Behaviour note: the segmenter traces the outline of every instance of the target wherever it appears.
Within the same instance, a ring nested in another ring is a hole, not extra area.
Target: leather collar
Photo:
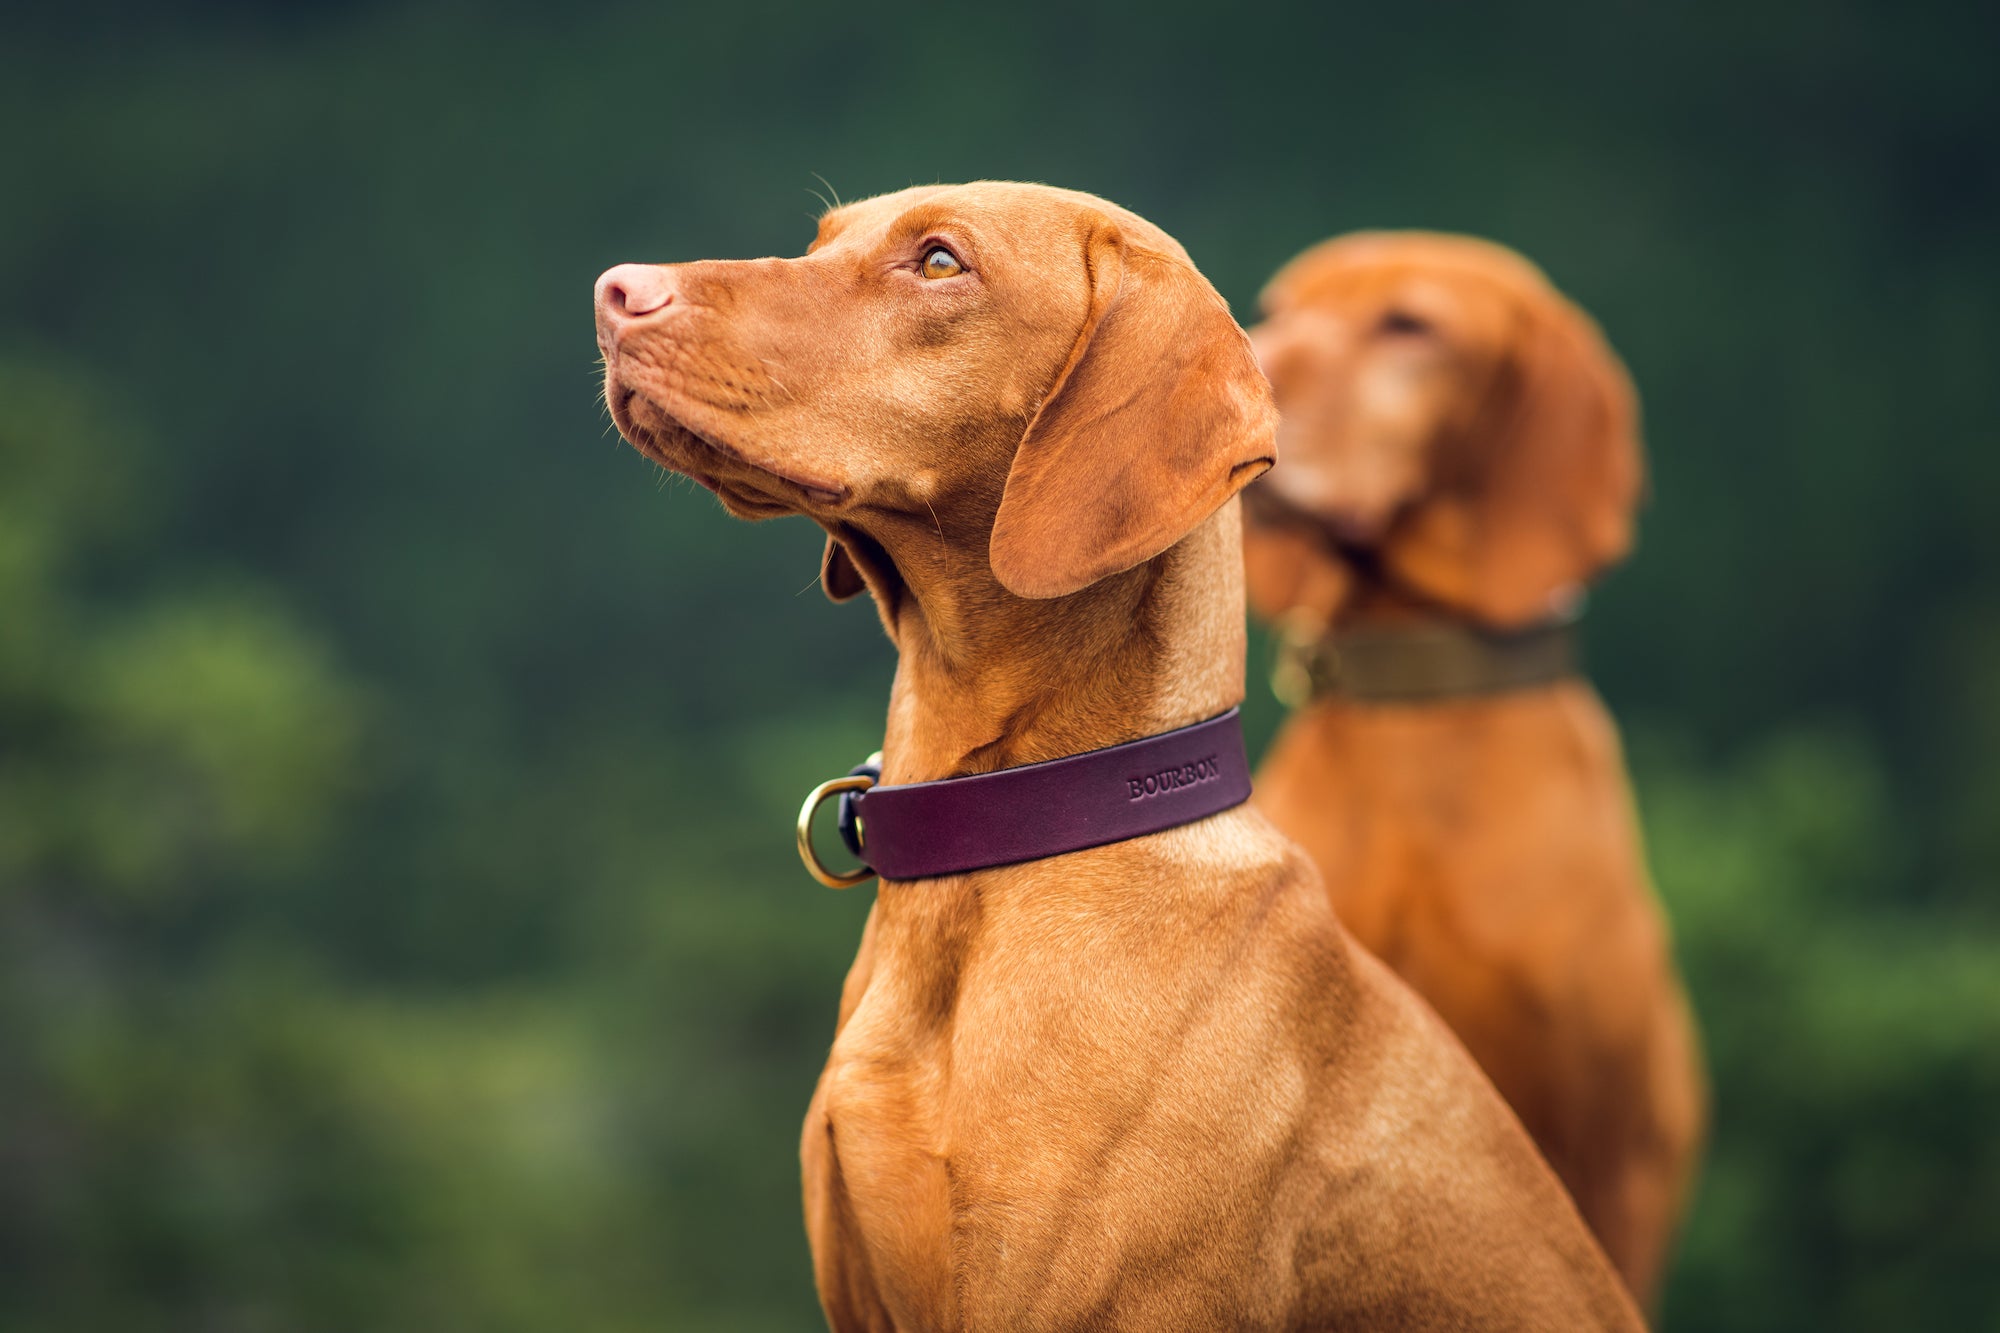
[[[1580,673],[1574,615],[1514,630],[1499,631],[1456,620],[1427,619],[1406,624],[1350,626],[1327,632],[1285,633],[1271,677],[1273,693],[1294,708],[1312,700],[1335,695],[1359,702],[1420,702],[1491,695],[1540,686],[1576,676]]]
[[[799,849],[809,871],[831,887],[846,887],[878,874],[886,880],[924,879],[1035,860],[1163,831],[1234,808],[1251,796],[1251,778],[1237,707],[1214,718],[1173,731],[1064,758],[968,776],[911,784],[879,785],[880,755],[841,778],[820,785],[808,798],[799,818]],[[839,792],[841,836],[864,869],[843,874],[827,870],[810,847],[810,821],[818,804]]]

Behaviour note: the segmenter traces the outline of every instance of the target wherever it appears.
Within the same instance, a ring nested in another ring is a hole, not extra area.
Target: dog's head
[[[1034,185],[989,183],[905,190],[830,211],[804,257],[615,267],[597,282],[597,325],[610,409],[619,428],[641,451],[714,491],[732,514],[751,519],[803,512],[829,531],[822,583],[837,600],[871,587],[891,620],[904,583],[897,564],[942,542],[987,553],[980,566],[1017,598],[1058,598],[1161,554],[1274,461],[1275,411],[1244,334],[1175,241],[1139,217],[1091,196]]]
[[[1344,545],[1373,551],[1392,575],[1415,589],[1498,625],[1541,618],[1628,551],[1643,476],[1633,394],[1624,370],[1592,322],[1525,260],[1502,247],[1469,238],[1420,233],[1364,233],[1323,243],[1293,260],[1274,277],[1263,295],[1264,320],[1251,334],[1283,413],[1284,462],[1263,485],[1286,504],[1318,521]],[[1298,539],[1260,528],[1249,537],[1251,597],[1260,612],[1281,612],[1296,600]]]

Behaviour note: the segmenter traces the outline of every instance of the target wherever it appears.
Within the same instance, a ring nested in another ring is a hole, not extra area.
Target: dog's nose
[[[611,267],[598,278],[595,288],[595,303],[600,322],[612,326],[656,312],[670,305],[674,298],[674,282],[670,269],[657,265],[627,263]]]

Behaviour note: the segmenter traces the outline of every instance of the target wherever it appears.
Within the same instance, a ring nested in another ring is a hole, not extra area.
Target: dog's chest
[[[1137,941],[1106,933],[1098,941],[1071,939],[1037,965],[1019,948],[991,950],[1007,964],[960,972],[948,1001],[878,958],[874,981],[838,1037],[827,1069],[822,1106],[850,1231],[837,1238],[902,1327],[1074,1327],[1110,1307],[1155,1308],[1164,1326],[1181,1325],[1216,1298],[1235,1311],[1283,1306],[1282,1282],[1263,1274],[1245,1288],[1245,1273],[1261,1269],[1277,1169],[1304,1090],[1293,1061],[1245,1060],[1245,1052],[1274,1049],[1257,1029],[1278,1004],[1252,977],[1219,991],[1228,998],[1188,1014],[1182,975],[1121,983],[1100,948],[1130,953]],[[1233,1224],[1218,1226],[1216,1200],[1228,1200]]]
[[[945,1070],[939,1042],[912,1038],[906,1030],[894,1041],[882,1030],[890,1025],[880,1008],[864,1002],[837,1040],[825,1074],[823,1111],[832,1162],[854,1234],[815,1239],[819,1243],[853,1247],[859,1252],[840,1256],[841,1262],[865,1267],[879,1296],[902,1327],[947,1329],[958,1325],[952,1263],[952,1181],[940,1121]]]

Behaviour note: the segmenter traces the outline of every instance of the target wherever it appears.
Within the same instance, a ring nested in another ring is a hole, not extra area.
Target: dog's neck
[[[1404,625],[1437,620],[1458,621],[1470,618],[1469,613],[1440,600],[1418,595],[1381,575],[1379,568],[1362,570],[1351,567],[1351,581],[1346,599],[1332,623],[1337,627]]]
[[[1420,586],[1400,572],[1390,572],[1378,554],[1375,560],[1348,563],[1349,577],[1345,599],[1326,623],[1333,630],[1397,628],[1436,622],[1492,630],[1517,630],[1570,619],[1581,601],[1582,589],[1575,585],[1549,587],[1545,594],[1546,610],[1543,617],[1522,622],[1493,622],[1474,602],[1452,586]]]
[[[896,611],[893,634],[900,652],[884,743],[884,781],[904,783],[982,772],[1068,756],[1189,725],[1224,711],[1243,696],[1245,637],[1239,507],[1233,500],[1160,557],[1066,597],[1040,601],[1011,596],[993,579],[983,544],[955,555],[940,543],[913,542],[909,553],[889,549],[908,591]]]

